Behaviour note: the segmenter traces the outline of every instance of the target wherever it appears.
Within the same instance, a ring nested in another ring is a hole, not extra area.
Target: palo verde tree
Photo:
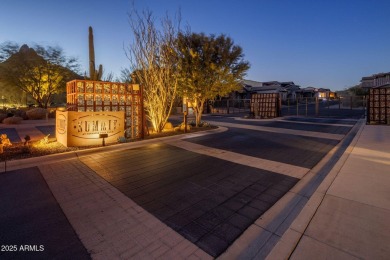
[[[206,100],[214,99],[219,96],[224,96],[234,90],[238,89],[241,80],[250,66],[248,62],[243,59],[244,55],[241,47],[235,44],[231,38],[224,35],[217,36],[213,35],[208,36],[202,33],[195,33],[188,32],[184,33],[180,33],[177,40],[178,48],[178,66],[180,73],[180,93],[191,102],[195,113],[197,126],[200,124],[204,106]]]
[[[72,79],[80,77],[76,73],[79,67],[75,58],[67,58],[64,54],[63,50],[59,47],[53,47],[51,46],[45,47],[38,45],[31,49],[27,45],[23,45],[18,52],[12,54],[2,64],[0,72],[1,79],[9,85],[14,86],[19,88],[31,96],[39,106],[45,108],[49,105],[54,94],[61,93],[65,91],[66,82]]]
[[[129,21],[134,41],[126,50],[126,54],[130,62],[129,69],[122,71],[122,77],[127,75],[131,77],[131,83],[135,83],[140,84],[143,89],[144,105],[147,119],[152,125],[156,132],[161,132],[170,115],[175,99],[177,93],[178,79],[178,73],[176,49],[176,39],[178,34],[180,23],[180,17],[174,22],[166,15],[158,24],[150,11],[143,11],[141,14],[134,10],[129,16]]]

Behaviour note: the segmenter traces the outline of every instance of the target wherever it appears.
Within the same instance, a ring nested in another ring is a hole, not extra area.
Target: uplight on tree
[[[180,72],[180,81],[179,88],[180,94],[187,98],[192,104],[196,118],[196,127],[200,124],[205,102],[214,99],[218,97],[222,97],[239,88],[240,83],[250,66],[248,62],[243,59],[244,55],[241,47],[235,44],[231,38],[224,35],[217,36],[213,35],[208,36],[202,33],[195,33],[187,32],[178,34],[178,68]]]
[[[150,11],[145,11],[140,14],[134,10],[129,16],[130,25],[134,41],[127,47],[126,54],[130,62],[130,68],[121,73],[129,78],[130,83],[140,84],[143,88],[144,104],[147,119],[150,121],[153,127],[156,132],[161,132],[170,115],[177,94],[178,78],[176,39],[179,31],[180,18],[178,18],[176,24],[167,16],[161,20],[161,24],[157,24],[155,19]]]

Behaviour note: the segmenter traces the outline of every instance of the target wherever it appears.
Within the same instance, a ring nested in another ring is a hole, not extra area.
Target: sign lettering
[[[114,112],[110,111],[102,112],[79,112],[67,111],[63,112],[57,111],[56,131],[58,140],[66,146],[79,146],[101,144],[101,138],[99,138],[99,134],[107,134],[108,136],[106,142],[116,142],[119,137],[124,135],[124,127],[125,123],[123,111]]]

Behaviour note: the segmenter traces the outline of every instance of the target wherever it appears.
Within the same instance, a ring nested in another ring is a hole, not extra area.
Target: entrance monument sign
[[[66,146],[81,146],[100,145],[102,142],[100,136],[107,133],[106,142],[109,143],[115,143],[119,137],[124,136],[125,127],[124,112],[120,111],[112,112],[113,111],[95,112],[86,112],[64,111],[56,111],[56,133],[57,141]]]

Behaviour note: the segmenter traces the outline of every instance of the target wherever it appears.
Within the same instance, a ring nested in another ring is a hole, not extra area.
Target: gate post
[[[188,108],[187,106],[186,111],[185,110],[183,114],[184,116],[184,121],[183,119],[184,123],[183,121],[184,125],[184,133],[187,133],[187,118],[188,112]]]
[[[351,111],[353,108],[352,101],[353,103],[353,98],[351,95],[350,100],[350,107]]]
[[[308,99],[306,96],[306,118],[308,115]]]
[[[290,100],[288,97],[287,101],[288,115],[290,115]]]
[[[278,108],[278,113],[277,117],[283,116],[282,115],[282,99],[279,94],[278,101],[278,106],[277,110]]]
[[[227,114],[229,114],[229,98],[227,101]]]
[[[140,85],[140,102],[141,118],[141,122],[142,126],[141,127],[141,131],[140,136],[141,134],[141,139],[144,139],[145,131],[145,126],[147,126],[146,121],[145,113],[144,108],[143,91],[143,86]]]

